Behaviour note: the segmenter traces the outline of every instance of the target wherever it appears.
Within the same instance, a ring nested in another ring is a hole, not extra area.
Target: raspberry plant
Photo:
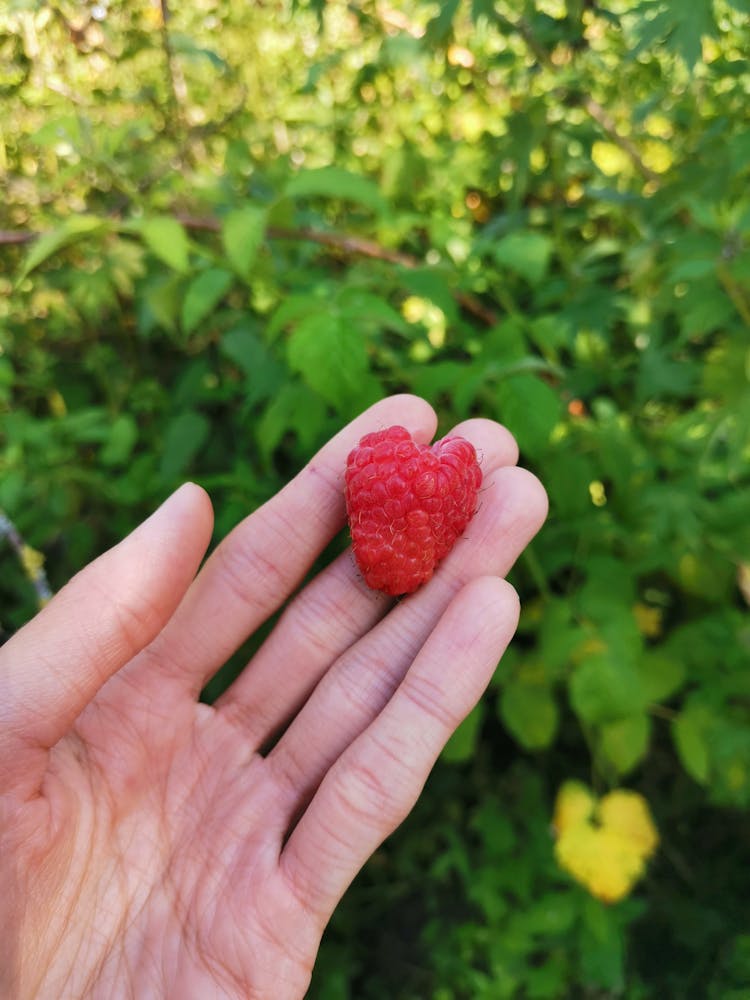
[[[451,743],[414,816],[365,871],[327,936],[313,997],[741,997],[750,979],[746,925],[750,736],[747,605],[750,592],[750,399],[747,334],[750,323],[750,227],[746,0],[612,0],[606,3],[517,0],[397,4],[219,0],[170,7],[117,0],[95,5],[8,0],[0,13],[2,118],[0,141],[0,506],[45,563],[53,588],[122,535],[186,475],[198,479],[215,498],[218,536],[279,488],[341,423],[382,394],[407,389],[426,395],[439,411],[442,435],[466,415],[504,420],[551,495],[551,520],[512,574],[525,606],[519,635],[485,699]],[[662,843],[630,897],[606,908],[557,867],[550,827],[557,791],[574,779],[600,797],[623,787],[649,802]],[[0,624],[7,635],[34,613],[37,597],[10,547],[0,549]]]

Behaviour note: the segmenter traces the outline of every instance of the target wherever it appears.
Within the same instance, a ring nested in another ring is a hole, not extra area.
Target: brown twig
[[[24,573],[34,587],[40,608],[52,598],[52,593],[43,567],[44,557],[38,552],[27,544],[12,521],[7,516],[0,508],[0,540],[6,539],[18,558]]]
[[[374,241],[351,234],[318,230],[306,227],[296,229],[274,226],[269,226],[266,231],[267,238],[275,240],[300,241],[311,242],[351,256],[361,256],[394,264],[409,269],[419,268],[422,263],[417,256],[384,247]],[[489,326],[495,325],[498,319],[497,314],[469,292],[454,291],[453,296],[461,308]],[[214,218],[198,218],[179,215],[175,217],[188,229],[210,231],[219,231],[220,223]]]
[[[23,230],[0,230],[0,245],[23,245],[33,241],[43,234],[31,231]]]
[[[422,266],[422,261],[416,256],[382,246],[374,241],[351,234],[313,229],[308,227],[290,228],[271,226],[266,229],[266,237],[272,240],[313,243],[349,256],[360,256],[397,265],[411,270]],[[498,315],[473,294],[457,290],[451,294],[462,309],[488,326],[494,326],[498,320]],[[222,222],[214,217],[198,217],[178,213],[173,217],[187,229],[193,231],[220,232]],[[31,242],[42,234],[24,230],[0,230],[0,245],[23,245]]]

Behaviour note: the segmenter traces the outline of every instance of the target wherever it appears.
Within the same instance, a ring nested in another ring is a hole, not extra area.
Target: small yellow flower
[[[577,782],[566,782],[558,793],[553,820],[556,836],[555,855],[558,863],[594,896],[607,903],[613,903],[627,896],[644,872],[646,863],[658,845],[658,835],[645,799],[637,793],[622,789],[612,791],[598,802],[588,788]]]

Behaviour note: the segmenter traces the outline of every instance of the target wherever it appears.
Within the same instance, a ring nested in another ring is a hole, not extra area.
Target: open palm
[[[338,434],[283,491],[235,528],[197,572],[213,530],[210,502],[200,487],[186,485],[129,537],[78,574],[37,617],[0,649],[0,994],[23,998],[299,998],[306,991],[323,929],[340,898],[365,860],[408,813],[445,741],[479,698],[516,626],[518,599],[502,578],[544,520],[547,499],[535,478],[514,465],[518,454],[511,435],[489,420],[470,420],[456,428],[481,454],[484,479],[480,510],[429,584],[398,604],[366,588],[348,551],[291,598],[314,561],[343,523],[342,472],[347,452],[365,432],[398,422],[424,442],[433,436],[436,418],[427,403],[405,395],[380,402]],[[288,600],[276,627],[232,686],[213,707],[197,701],[202,686],[251,633]]]

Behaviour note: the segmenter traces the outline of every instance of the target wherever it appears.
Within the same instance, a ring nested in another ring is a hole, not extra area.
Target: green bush
[[[396,391],[415,391],[434,403],[443,430],[477,413],[506,423],[551,496],[550,521],[511,574],[525,605],[519,633],[484,699],[450,744],[413,816],[373,859],[344,901],[326,937],[311,996],[337,998],[745,997],[750,986],[746,846],[750,829],[750,236],[747,0],[610,0],[477,0],[393,5],[206,0],[176,8],[165,26],[158,5],[117,0],[94,6],[9,0],[1,14],[0,241],[0,506],[45,561],[52,588],[121,536],[188,475],[210,490],[217,512],[217,538],[282,485],[331,433],[371,401]],[[607,907],[556,865],[551,824],[557,790],[574,777],[602,792],[626,784],[646,797],[662,839],[646,879],[623,901]],[[37,597],[10,547],[0,550],[1,628],[10,633],[34,613]],[[231,664],[205,695],[215,697],[237,668]]]

